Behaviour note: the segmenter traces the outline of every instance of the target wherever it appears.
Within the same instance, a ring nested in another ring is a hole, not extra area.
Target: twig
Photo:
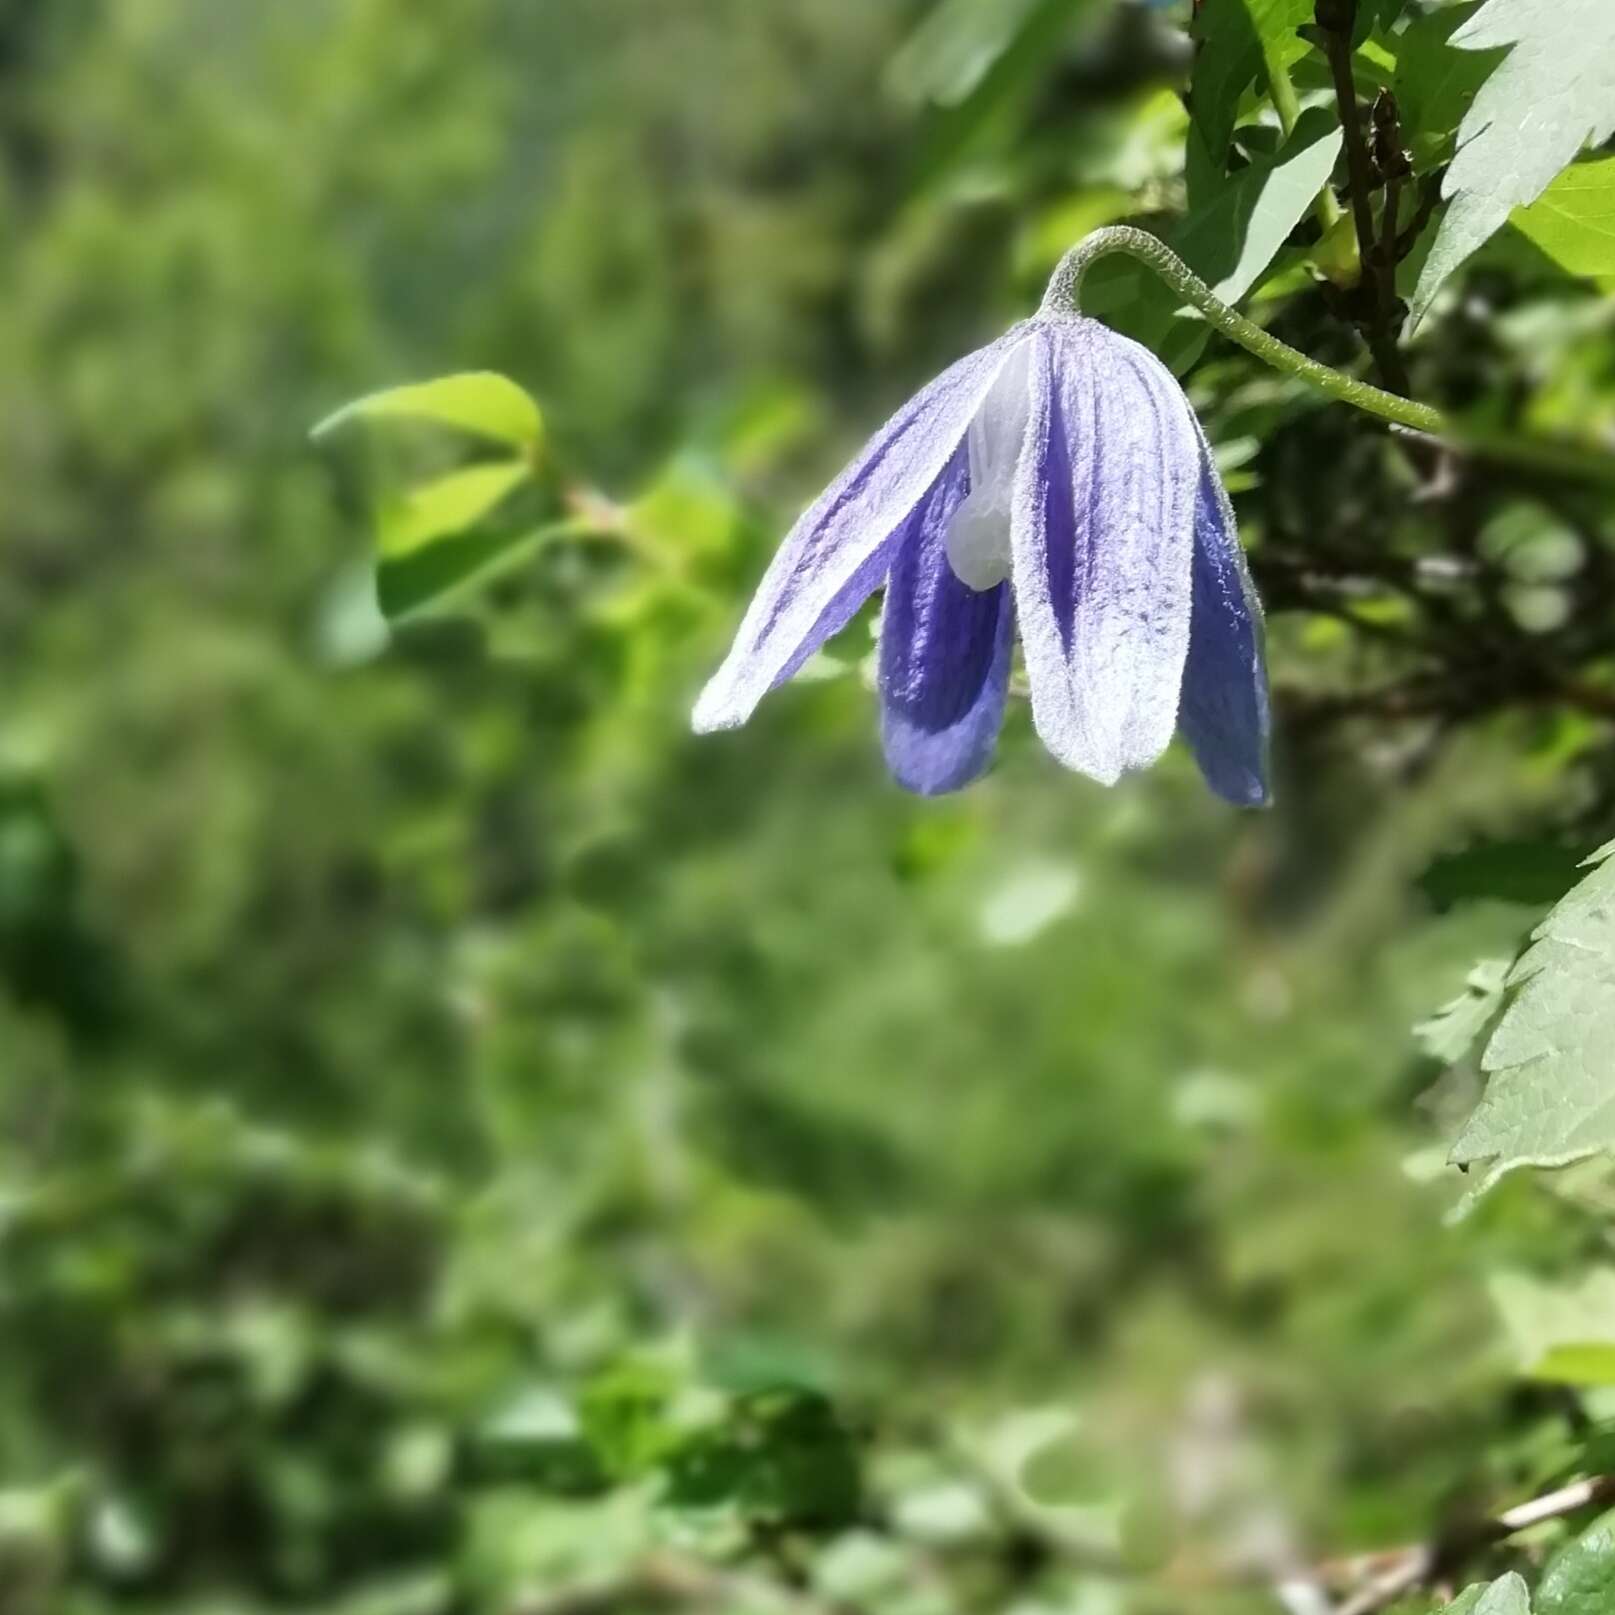
[[[1310,1575],[1296,1575],[1276,1581],[1272,1590],[1275,1598],[1289,1615],[1340,1615],[1317,1578]]]
[[[1478,1551],[1534,1525],[1615,1500],[1615,1474],[1584,1479],[1481,1521],[1457,1526],[1447,1534],[1402,1550],[1388,1567],[1378,1572],[1338,1609],[1337,1615],[1375,1615],[1408,1593],[1433,1582],[1463,1564]]]
[[[1411,165],[1401,147],[1398,109],[1390,91],[1382,90],[1373,103],[1371,114],[1375,143],[1374,158],[1385,182],[1385,200],[1381,217],[1379,247],[1380,283],[1382,294],[1388,292],[1393,300],[1395,292],[1394,273],[1397,260],[1398,222],[1402,181],[1411,174]]]
[[[1513,1534],[1550,1519],[1558,1518],[1586,1507],[1615,1500],[1615,1474],[1581,1480],[1503,1512],[1495,1521],[1495,1535],[1501,1537]]]
[[[1359,1592],[1339,1608],[1337,1615],[1373,1615],[1433,1578],[1435,1571],[1434,1550],[1426,1544],[1410,1549],[1402,1561],[1369,1581]]]
[[[1446,170],[1444,166],[1425,176],[1421,184],[1418,206],[1410,224],[1396,236],[1395,253],[1398,261],[1406,257],[1429,222],[1441,198],[1441,189]]]
[[[1364,334],[1386,387],[1406,397],[1410,391],[1409,377],[1396,344],[1394,273],[1383,263],[1374,225],[1372,194],[1377,180],[1363,130],[1354,77],[1352,39],[1357,0],[1316,0],[1315,19],[1333,80],[1347,159],[1349,197],[1365,290],[1369,293],[1369,317],[1363,322]]]

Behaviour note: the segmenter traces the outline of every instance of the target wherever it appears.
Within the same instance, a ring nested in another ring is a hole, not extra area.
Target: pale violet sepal
[[[1240,806],[1267,802],[1270,716],[1259,604],[1204,434],[1175,378],[1151,352],[1091,319],[1047,309],[946,371],[892,418],[791,530],[758,588],[729,656],[696,705],[697,730],[742,723],[765,692],[788,678],[885,583],[879,666],[883,748],[895,779],[926,795],[960,788],[990,767],[1010,683],[1015,631],[1020,631],[1035,730],[1058,761],[1106,784],[1152,763],[1180,731],[1213,790]]]

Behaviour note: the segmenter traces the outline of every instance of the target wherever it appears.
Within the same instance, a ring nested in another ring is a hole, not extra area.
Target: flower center
[[[960,581],[973,590],[986,591],[1003,582],[1011,572],[1010,519],[1015,473],[1026,430],[1030,407],[1027,366],[1030,344],[1021,344],[1012,351],[967,431],[970,490],[952,515],[943,541],[949,565]]]

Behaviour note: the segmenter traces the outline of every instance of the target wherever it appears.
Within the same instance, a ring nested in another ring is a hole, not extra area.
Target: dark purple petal
[[[1195,502],[1202,454],[1192,410],[1169,371],[1147,350],[1090,319],[1059,316],[1038,322],[1032,342],[1030,426],[1016,481],[1012,526],[1015,592],[1036,730],[1052,754],[1065,765],[1107,784],[1158,759],[1174,732],[1188,644]]]
[[[1203,446],[1201,479],[1196,510],[1190,643],[1184,674],[1178,724],[1210,788],[1238,806],[1264,806],[1270,801],[1268,758],[1270,716],[1261,609],[1237,535],[1233,513],[1207,447]]]
[[[928,796],[958,789],[982,773],[990,762],[1003,717],[1011,662],[1013,610],[1008,582],[977,592],[959,581],[948,561],[944,541],[947,525],[969,488],[968,458],[961,446],[902,540],[888,582],[881,628],[879,664],[883,747],[893,777],[905,788]]]
[[[891,568],[899,534],[924,500],[962,442],[969,423],[989,391],[1010,349],[1025,337],[1026,326],[1017,326],[996,342],[960,360],[911,399],[872,438],[824,494],[801,517],[781,544],[750,605],[729,655],[701,695],[692,718],[695,729],[703,732],[743,724],[765,692],[791,676],[829,637],[842,628]]]

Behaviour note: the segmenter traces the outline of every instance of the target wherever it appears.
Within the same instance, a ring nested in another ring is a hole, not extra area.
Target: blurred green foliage
[[[1540,1345],[1607,1366],[1615,1320],[1595,1306],[1615,1193],[1604,1163],[1505,1182],[1462,1224],[1442,1223],[1465,1185],[1441,1159],[1479,1087],[1471,1045],[1498,1010],[1502,967],[1610,824],[1608,495],[1475,467],[1432,487],[1407,448],[1213,340],[1116,270],[1106,308],[1183,363],[1261,568],[1283,708],[1278,810],[1238,819],[1208,799],[1182,756],[1108,794],[1052,767],[1014,713],[1000,767],[966,796],[922,803],[884,780],[863,682],[868,617],[740,734],[695,741],[685,717],[779,531],[890,403],[1027,306],[1072,238],[1122,216],[1163,229],[1308,352],[1361,366],[1355,247],[1317,195],[1340,135],[1304,7],[1201,8],[1199,68],[1184,6],[840,0],[274,0],[17,0],[0,6],[0,1117],[0,1608],[8,1615],[569,1615],[569,1611],[1260,1612],[1293,1566],[1406,1541],[1609,1463],[1608,1373],[1539,1373],[1503,1300],[1546,1285],[1582,1323]],[[1496,236],[1447,283],[1408,354],[1417,391],[1485,429],[1607,442],[1615,426],[1615,304],[1555,262],[1540,219]],[[1467,108],[1444,13],[1364,7],[1362,86],[1397,83],[1417,175],[1434,172]],[[360,421],[310,447],[308,429],[351,398],[432,376],[492,370],[519,378],[544,411],[479,445],[430,421]],[[1550,1567],[1542,1588],[1607,1584],[1609,1553],[1575,1519],[1474,1557],[1473,1574]],[[1458,992],[1460,1007],[1422,1051],[1409,1029]],[[1389,687],[1433,702],[1411,722],[1370,698]]]

